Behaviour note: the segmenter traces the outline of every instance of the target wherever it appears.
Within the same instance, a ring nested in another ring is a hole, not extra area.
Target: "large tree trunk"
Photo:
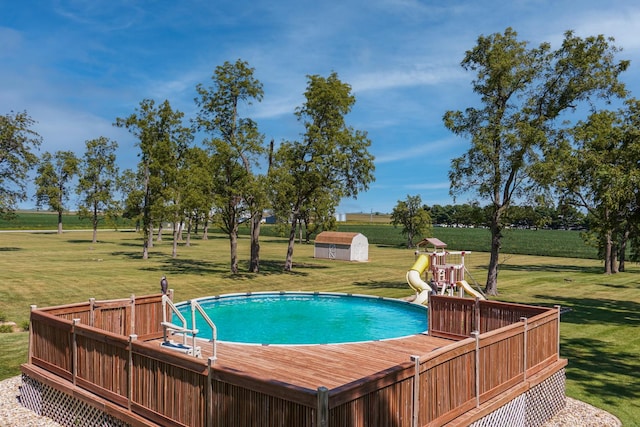
[[[172,254],[172,258],[176,258],[177,256],[177,248],[179,233],[179,223],[174,221],[173,226],[173,235]]]
[[[619,248],[619,253],[618,260],[619,258],[618,267],[618,272],[625,272],[626,250],[628,241],[630,233],[628,226],[622,237]]]
[[[210,221],[206,220],[203,226],[203,229],[202,240],[208,240],[208,236],[209,222]]]
[[[98,211],[97,207],[94,202],[93,209],[93,213],[92,220],[93,230],[92,243],[97,243],[97,239],[98,219]]]
[[[498,278],[499,256],[501,245],[502,232],[502,227],[500,224],[500,214],[498,209],[492,216],[490,228],[491,232],[491,245],[490,260],[488,270],[487,280],[485,288],[485,293],[488,295],[498,295],[498,290],[497,282]]]
[[[190,247],[191,235],[193,225],[192,224],[193,220],[190,216],[187,220],[187,235],[186,239],[185,246]],[[197,224],[196,226],[196,233],[197,231]]]
[[[238,237],[237,226],[235,226],[233,230],[229,233],[230,245],[230,249],[231,273],[235,274],[238,273],[238,262],[237,251]]]
[[[605,234],[605,238],[604,259],[604,274],[612,274],[611,262],[612,252],[612,244],[611,231],[607,231]]]
[[[259,241],[260,231],[262,216],[262,211],[258,212],[253,212],[251,219],[251,246],[250,263],[249,270],[254,273],[259,273],[260,253],[260,245]]]
[[[148,243],[148,248],[153,248],[154,245],[153,240],[153,230],[154,230],[152,221],[149,222],[148,233],[148,240],[147,245]]]
[[[152,239],[149,237],[150,231],[150,229],[149,231],[151,225],[149,224],[150,225],[143,226],[143,254],[142,256],[144,260],[148,259],[149,247],[149,241]]]
[[[177,223],[177,237],[178,241],[182,242],[183,240],[183,230],[184,222],[182,221],[178,221]],[[174,229],[176,226],[176,225],[174,225]]]
[[[148,164],[149,163],[145,162],[145,184],[144,182],[145,192],[143,208],[143,216],[142,220],[143,226],[143,259],[148,259],[148,255],[150,244],[152,248],[152,224],[150,212],[150,200],[149,177],[149,169]]]
[[[618,264],[618,248],[615,242],[613,241],[612,240],[611,247],[611,260],[610,258],[611,270],[612,274],[615,274],[619,272],[617,262]]]
[[[57,234],[61,234],[63,233],[62,218],[62,210],[59,210],[58,213],[58,221]]]
[[[288,244],[287,252],[284,269],[286,271],[292,271],[292,260],[296,235],[297,221],[297,216],[294,216],[291,225]]]

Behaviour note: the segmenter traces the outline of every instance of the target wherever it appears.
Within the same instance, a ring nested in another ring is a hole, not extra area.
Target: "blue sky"
[[[375,182],[355,200],[342,200],[339,212],[388,212],[408,195],[420,195],[424,204],[450,204],[448,173],[451,159],[467,151],[470,143],[446,131],[441,119],[446,110],[463,109],[478,102],[469,85],[473,76],[459,67],[465,51],[474,47],[477,37],[503,31],[510,26],[534,46],[546,40],[556,49],[567,29],[583,37],[600,34],[614,37],[623,51],[618,58],[633,61],[623,78],[634,95],[638,97],[640,45],[640,3],[629,1],[556,0],[548,1],[511,0],[424,1],[412,0],[269,0],[173,0],[28,0],[0,2],[0,114],[26,110],[37,123],[35,129],[43,138],[42,151],[72,150],[82,156],[86,141],[103,135],[119,142],[118,160],[121,169],[136,167],[138,150],[130,133],[112,126],[116,118],[129,116],[144,98],[169,102],[189,118],[196,114],[195,87],[199,82],[208,86],[215,66],[241,59],[248,62],[264,86],[264,100],[245,109],[245,115],[256,120],[267,141],[296,140],[303,130],[292,113],[303,103],[308,74],[327,75],[333,71],[351,86],[357,102],[347,121],[356,129],[366,130],[372,142],[370,150],[376,159]],[[23,207],[33,207],[33,192]]]

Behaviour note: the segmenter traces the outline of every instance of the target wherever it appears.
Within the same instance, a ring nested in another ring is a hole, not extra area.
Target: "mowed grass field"
[[[195,236],[190,247],[180,243],[177,258],[171,259],[171,236],[167,233],[161,242],[156,242],[148,260],[141,260],[142,244],[141,235],[131,231],[100,230],[98,234],[99,243],[91,244],[91,231],[68,231],[63,234],[20,232],[0,233],[0,315],[20,325],[28,321],[30,305],[47,306],[84,301],[90,298],[102,299],[121,298],[158,292],[160,276],[167,275],[177,301],[203,296],[246,291],[291,290],[347,292],[399,298],[412,295],[404,277],[414,260],[413,250],[404,248],[402,236],[389,243],[373,243],[395,228],[382,224],[377,232],[374,224],[348,224],[344,227],[355,226],[369,238],[369,263],[355,263],[314,259],[312,244],[295,244],[293,272],[282,272],[287,242],[266,228],[261,243],[261,272],[257,274],[246,273],[249,250],[248,239],[243,235],[239,241],[240,274],[229,274],[229,242],[223,234],[212,234],[206,242]],[[501,258],[498,300],[546,305],[559,305],[571,309],[561,317],[561,352],[569,361],[567,372],[567,394],[606,410],[619,417],[625,426],[640,425],[640,333],[640,266],[629,264],[626,272],[610,276],[603,275],[601,262],[593,259],[514,254],[504,252]],[[19,365],[26,360],[28,333],[0,333],[0,380],[19,374]],[[434,229],[434,235],[449,244],[450,249],[472,249],[466,260],[472,277],[484,283],[489,254],[452,242],[453,235],[442,237]],[[467,230],[470,241],[474,239],[478,230]],[[538,246],[533,238],[525,245]],[[555,244],[562,245],[561,239],[555,235]]]

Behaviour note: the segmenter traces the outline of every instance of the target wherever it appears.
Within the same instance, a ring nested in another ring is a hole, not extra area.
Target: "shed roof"
[[[318,234],[315,239],[315,243],[322,243],[345,244],[352,244],[354,237],[362,233],[352,232],[341,232],[329,231],[325,231]]]

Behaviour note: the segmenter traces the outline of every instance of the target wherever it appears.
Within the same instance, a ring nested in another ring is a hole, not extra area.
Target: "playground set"
[[[465,255],[470,255],[471,251],[447,251],[445,243],[436,238],[427,238],[418,243],[418,249],[415,253],[416,257],[415,263],[407,273],[406,278],[408,284],[416,293],[415,303],[427,305],[430,294],[451,295],[457,295],[464,297],[466,292],[475,298],[485,299],[484,295],[478,290],[474,289],[465,279],[466,268],[464,264]]]

